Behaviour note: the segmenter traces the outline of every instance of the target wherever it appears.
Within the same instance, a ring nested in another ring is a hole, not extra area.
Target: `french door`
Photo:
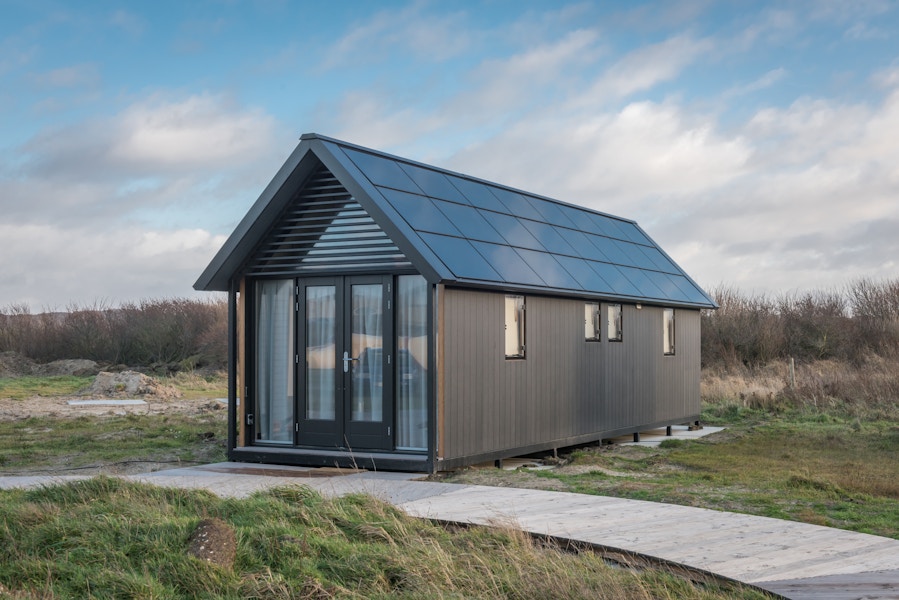
[[[393,323],[391,307],[392,276],[348,276],[325,278],[305,278],[297,280],[296,357],[296,445],[331,447],[350,449],[393,449],[393,416],[392,357]]]

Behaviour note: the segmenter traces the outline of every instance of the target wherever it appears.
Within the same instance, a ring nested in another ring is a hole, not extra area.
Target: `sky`
[[[314,132],[635,220],[705,289],[729,285],[750,293],[777,294],[839,288],[859,278],[899,278],[899,2],[878,0],[593,2],[486,0],[482,2],[228,0],[131,2],[0,0],[0,307],[48,311],[161,298],[209,296],[192,290],[193,283],[305,133]]]

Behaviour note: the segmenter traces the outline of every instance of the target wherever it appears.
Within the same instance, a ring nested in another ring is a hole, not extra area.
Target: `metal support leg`
[[[633,437],[633,442],[635,443],[639,443],[640,441],[640,433],[638,432],[634,432]]]
[[[672,434],[672,425],[671,427],[670,425],[666,427],[666,436],[671,436]]]
[[[503,463],[502,459],[499,459],[495,460],[495,468],[500,469],[504,468],[503,467]]]

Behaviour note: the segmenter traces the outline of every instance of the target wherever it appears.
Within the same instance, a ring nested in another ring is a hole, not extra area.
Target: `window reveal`
[[[525,301],[524,296],[514,295],[507,295],[505,298],[505,358],[525,358]]]
[[[675,317],[673,308],[665,308],[662,313],[663,317],[663,351],[665,355],[675,355]]]

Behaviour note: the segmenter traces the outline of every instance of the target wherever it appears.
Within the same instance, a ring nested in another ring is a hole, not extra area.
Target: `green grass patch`
[[[133,414],[103,418],[84,416],[68,419],[43,417],[12,421],[0,421],[0,469],[5,473],[41,470],[66,470],[92,465],[138,460],[149,461],[202,461],[217,462],[225,459],[226,411],[211,411],[208,413],[189,417],[184,415]]]
[[[209,375],[201,375],[194,372],[182,372],[167,378],[160,378],[161,383],[174,386],[181,392],[183,398],[188,399],[215,398],[224,398],[228,396],[228,389],[227,374],[223,372]]]
[[[698,585],[660,570],[634,571],[610,567],[593,552],[568,553],[513,530],[478,528],[445,528],[425,520],[409,518],[388,504],[362,495],[329,500],[301,486],[277,489],[242,500],[224,500],[206,492],[156,488],[107,478],[100,478],[27,491],[0,491],[0,583],[18,597],[169,598],[600,598],[767,598],[757,591],[711,581]],[[219,567],[187,555],[189,536],[201,518],[218,517],[236,531],[237,551],[233,568]]]
[[[0,378],[0,398],[22,399],[37,396],[57,396],[72,395],[91,384],[94,378],[89,376],[25,376],[12,378]]]

